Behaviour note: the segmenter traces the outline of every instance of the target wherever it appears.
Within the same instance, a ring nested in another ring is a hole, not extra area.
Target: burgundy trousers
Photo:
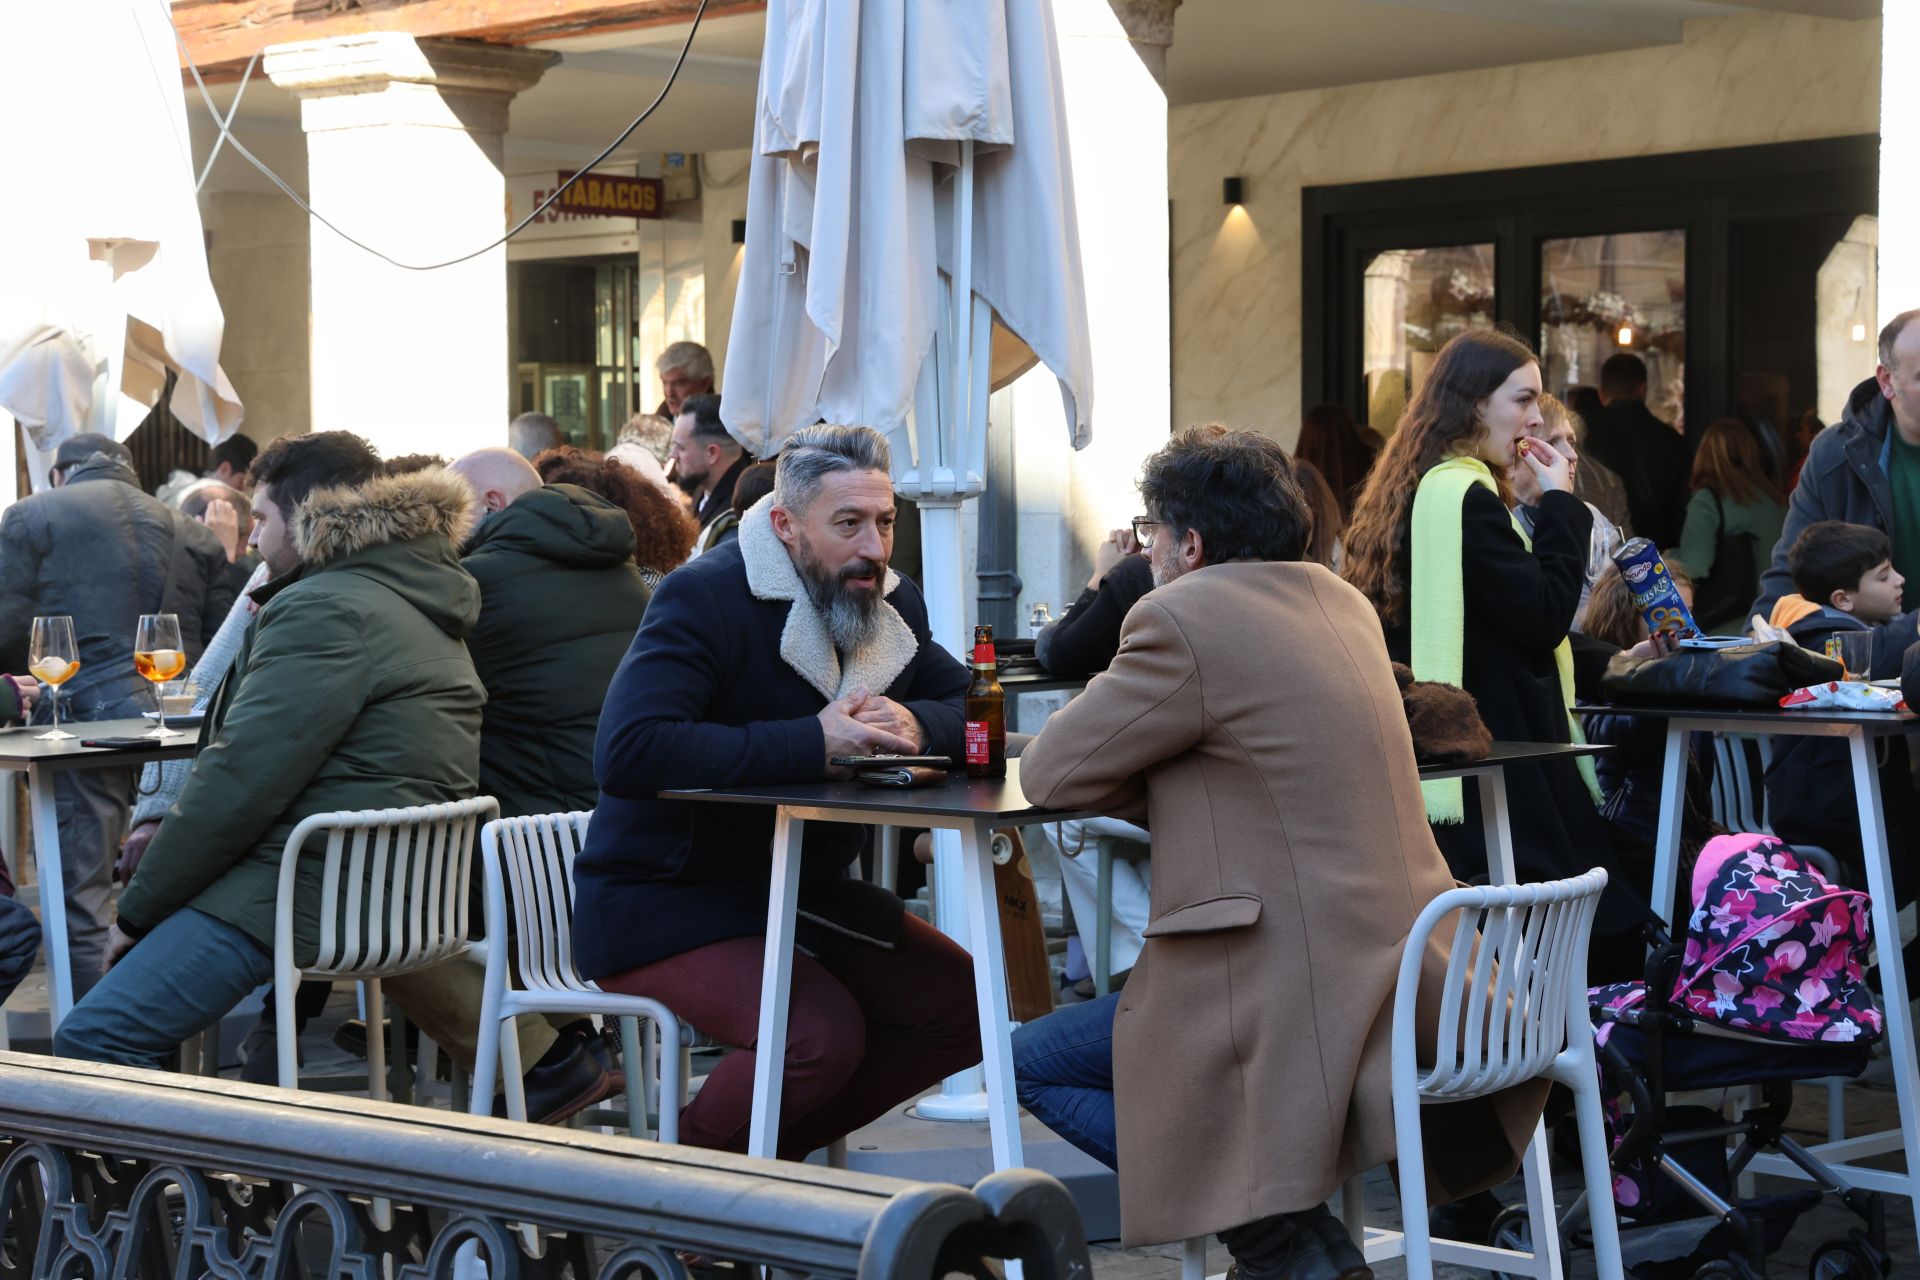
[[[794,955],[778,1151],[782,1159],[798,1159],[859,1128],[982,1059],[970,956],[932,926],[908,914],[894,950],[835,934],[813,955]],[[602,989],[657,999],[681,1018],[722,1043],[739,1047],[716,1066],[681,1116],[681,1141],[699,1147],[744,1152],[748,1141],[765,938],[746,937],[722,941],[599,980]]]

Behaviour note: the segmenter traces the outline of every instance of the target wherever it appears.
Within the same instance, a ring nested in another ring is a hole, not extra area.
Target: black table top
[[[1422,778],[1524,761],[1595,755],[1610,752],[1614,748],[1596,744],[1541,743],[1517,741],[1495,741],[1488,756],[1478,760],[1457,764],[1424,764],[1418,769]]]
[[[1004,691],[1008,694],[1082,689],[1091,678],[1086,676],[1060,676],[1035,668],[1027,668],[1016,672],[1000,673],[998,677]]]
[[[731,788],[668,790],[659,793],[663,799],[822,808],[859,812],[921,813],[928,817],[982,819],[1005,822],[1017,819],[1024,822],[1070,818],[1093,811],[1083,810],[1045,810],[1028,802],[1019,784],[1019,760],[1009,760],[1007,776],[1001,779],[971,779],[956,771],[943,784],[907,789],[870,785],[848,780]]]
[[[940,784],[912,789],[898,789],[844,781],[724,788],[664,790],[658,794],[664,799],[800,807],[860,812],[913,813],[940,818],[1032,822],[1073,818],[1094,810],[1046,810],[1029,803],[1019,785],[1019,760],[1009,760],[1005,779],[979,780],[956,773]],[[1496,741],[1488,758],[1459,765],[1422,766],[1421,777],[1443,776],[1517,761],[1601,753],[1609,747]]]
[[[198,748],[199,726],[186,727],[168,723],[180,735],[172,738],[143,740],[138,746],[119,748],[85,748],[81,742],[104,738],[127,738],[143,736],[154,728],[153,721],[137,718],[98,721],[63,722],[62,729],[75,735],[70,739],[43,741],[36,736],[48,730],[45,724],[0,730],[0,769],[20,770],[32,765],[45,765],[56,769],[102,767],[110,765],[189,756]]]
[[[1755,732],[1763,732],[1765,726],[1792,723],[1833,726],[1859,726],[1873,733],[1901,732],[1920,727],[1920,717],[1909,711],[1864,711],[1835,709],[1720,708],[1692,706],[1579,705],[1574,710],[1579,714],[1604,714],[1746,723],[1756,725]]]

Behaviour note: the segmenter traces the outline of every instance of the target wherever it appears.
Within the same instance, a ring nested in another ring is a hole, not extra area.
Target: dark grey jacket
[[[133,714],[147,704],[148,686],[133,670],[132,654],[137,618],[144,613],[176,613],[190,666],[231,608],[235,595],[223,546],[213,532],[142,491],[132,470],[102,455],[70,470],[66,484],[13,503],[0,518],[0,671],[27,671],[32,619],[38,615],[72,615],[82,669],[62,689],[62,703],[81,719]]]
[[[1768,619],[1778,599],[1795,591],[1788,567],[1788,552],[1808,524],[1832,519],[1869,526],[1892,535],[1893,500],[1888,475],[1893,424],[1892,408],[1872,377],[1855,387],[1842,420],[1815,437],[1790,500],[1784,526],[1751,613]],[[1884,638],[1875,641],[1876,651],[1905,652],[1916,625],[1916,611],[1911,610],[1874,629]]]

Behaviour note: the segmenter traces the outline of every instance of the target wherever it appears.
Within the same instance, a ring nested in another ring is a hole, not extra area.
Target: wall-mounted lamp
[[[1867,337],[1867,327],[1864,322],[1855,321],[1851,329],[1851,339],[1855,342],[1864,342]]]
[[[733,244],[740,245],[745,244],[747,223],[744,219],[734,219],[731,224],[731,239]]]
[[[1616,333],[1617,345],[1628,348],[1633,343],[1634,333],[1632,325],[1622,324]]]
[[[1243,205],[1244,201],[1244,181],[1242,177],[1235,176],[1224,179],[1223,186],[1223,203],[1230,207]]]

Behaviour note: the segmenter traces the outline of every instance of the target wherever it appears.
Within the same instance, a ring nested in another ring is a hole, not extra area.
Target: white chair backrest
[[[1765,761],[1759,742],[1750,738],[1716,735],[1714,739],[1714,764],[1712,787],[1714,820],[1729,831],[1756,834],[1771,834],[1771,828],[1766,824],[1763,780]]]
[[[597,992],[599,988],[578,976],[572,960],[571,927],[574,893],[573,868],[578,851],[583,848],[592,813],[582,812],[499,819],[486,823],[481,840],[487,895],[488,946],[504,946],[511,904],[511,927],[516,934],[517,984],[522,990]]]
[[[302,820],[289,837],[282,858],[276,920],[277,945],[290,948],[297,869],[302,856],[322,857],[318,956],[306,973],[339,976],[391,974],[426,967],[464,951],[470,931],[469,889],[476,832],[481,822],[498,813],[498,803],[490,796],[456,802],[403,808],[315,814]]]
[[[1587,1034],[1586,969],[1590,928],[1608,876],[1598,867],[1576,878],[1523,885],[1459,888],[1440,894],[1422,911],[1408,937],[1399,976],[1395,1014],[1395,1053],[1413,1046],[1422,962],[1429,938],[1448,916],[1457,913],[1432,1063],[1416,1068],[1418,1090],[1425,1096],[1467,1099],[1495,1092],[1542,1075],[1575,1034]]]

